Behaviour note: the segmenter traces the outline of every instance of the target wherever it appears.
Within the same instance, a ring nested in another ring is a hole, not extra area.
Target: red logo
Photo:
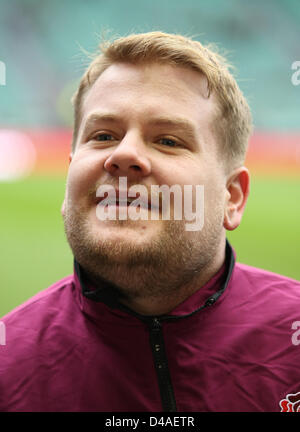
[[[300,412],[300,392],[299,392],[295,394],[287,394],[285,399],[282,399],[279,403],[279,404],[281,408],[281,412]]]

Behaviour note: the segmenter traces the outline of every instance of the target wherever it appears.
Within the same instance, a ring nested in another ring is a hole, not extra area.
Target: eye
[[[93,140],[98,141],[111,141],[115,139],[111,134],[103,133],[99,133],[95,135],[92,138]]]
[[[159,141],[159,143],[163,143],[162,144],[170,147],[174,147],[178,146],[177,142],[174,140],[170,138],[161,138]]]

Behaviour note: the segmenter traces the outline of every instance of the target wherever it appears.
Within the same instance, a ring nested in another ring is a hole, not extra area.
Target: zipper
[[[168,366],[167,358],[165,348],[163,335],[161,321],[157,318],[152,318],[150,322],[150,343],[152,351],[159,387],[162,404],[163,411],[170,412],[175,412],[177,411],[175,398],[170,374]]]

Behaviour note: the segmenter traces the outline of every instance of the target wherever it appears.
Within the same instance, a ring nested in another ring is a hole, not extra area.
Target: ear
[[[63,217],[65,213],[65,205],[67,194],[67,190],[65,193],[65,197],[62,204],[61,209],[61,213]],[[71,163],[73,154],[71,153],[70,152],[69,159],[69,166],[70,164]]]
[[[227,181],[226,187],[227,189],[227,199],[225,204],[224,219],[224,228],[228,230],[233,230],[237,228],[240,224],[250,190],[250,176],[249,172],[247,168],[243,166],[238,168],[232,173],[230,175]]]

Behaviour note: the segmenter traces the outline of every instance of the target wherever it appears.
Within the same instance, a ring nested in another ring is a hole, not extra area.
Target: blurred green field
[[[0,239],[1,243],[0,256],[0,317],[39,291],[47,287],[60,278],[72,273],[73,263],[72,256],[65,238],[60,209],[64,194],[65,179],[52,177],[32,177],[25,180],[8,183],[0,183],[0,200],[1,204],[0,221]],[[269,178],[253,177],[252,182],[251,193],[241,226],[234,232],[228,233],[228,237],[236,251],[238,261],[263,268],[300,280],[300,179],[282,178]]]

